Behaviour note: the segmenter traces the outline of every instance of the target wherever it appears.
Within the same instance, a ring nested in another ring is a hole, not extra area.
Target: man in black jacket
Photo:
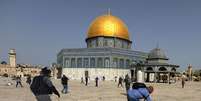
[[[125,76],[124,83],[125,81],[126,93],[130,88],[130,86],[131,80],[128,74]]]
[[[31,89],[31,90],[36,97],[37,101],[52,101],[50,95],[51,97],[52,93],[56,94],[59,98],[60,96],[60,95],[58,91],[56,89],[54,85],[53,86],[51,79],[50,81],[50,77],[51,71],[46,67],[41,70],[41,75],[34,77],[33,81],[30,87]]]
[[[69,81],[68,76],[67,78],[64,74],[62,78],[61,77],[61,82],[63,86],[63,88],[62,93],[66,94],[68,91],[68,79]]]

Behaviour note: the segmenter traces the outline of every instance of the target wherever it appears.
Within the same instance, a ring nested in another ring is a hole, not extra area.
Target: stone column
[[[77,68],[77,57],[75,57],[75,67],[73,68]]]
[[[150,73],[147,72],[147,82],[150,82],[149,77],[150,79]]]
[[[156,70],[157,72],[157,66],[155,66],[154,71],[154,81],[156,84],[157,80],[157,75]]]
[[[137,73],[137,82],[145,83],[144,82],[144,72],[142,70],[138,70]]]
[[[170,72],[168,72],[168,82],[170,85]]]

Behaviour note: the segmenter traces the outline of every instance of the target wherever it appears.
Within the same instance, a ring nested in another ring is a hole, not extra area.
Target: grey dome
[[[148,59],[161,59],[168,60],[167,56],[166,56],[164,51],[163,50],[159,48],[154,48],[156,49],[151,50],[149,54],[148,55]]]

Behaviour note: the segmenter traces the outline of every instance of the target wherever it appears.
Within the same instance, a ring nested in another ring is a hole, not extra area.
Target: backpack
[[[141,92],[138,90],[140,88],[147,88],[145,84],[143,83],[136,83],[138,82],[134,83],[133,84],[132,88],[135,89],[137,89],[138,92],[142,95],[145,100],[147,99],[148,96],[149,98],[149,94],[146,96]]]
[[[30,87],[30,88],[34,95],[52,94],[53,91],[52,91],[51,87],[50,87],[45,83],[44,78],[46,77],[42,76],[37,76],[35,77],[34,77],[33,81]]]
[[[146,85],[143,83],[139,83],[135,82],[137,83],[133,83],[132,88],[135,89],[142,88],[146,88]]]
[[[43,79],[43,77],[41,76],[38,76],[34,77],[32,82],[30,86],[30,88],[34,95],[37,95],[39,92],[39,88],[41,84],[40,84]]]

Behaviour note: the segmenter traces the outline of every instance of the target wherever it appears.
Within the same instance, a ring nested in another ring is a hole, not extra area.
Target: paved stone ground
[[[90,81],[90,82],[89,86],[85,86],[78,81],[70,80],[69,85],[69,93],[67,94],[61,94],[61,98],[59,99],[54,95],[53,94],[54,101],[126,101],[125,90],[124,88],[118,88],[116,83],[114,81],[110,81],[100,82],[100,87],[94,87],[94,81]],[[151,95],[154,101],[201,101],[201,82],[188,82],[187,81],[186,86],[183,90],[181,87],[181,82],[177,82],[176,84],[170,84],[172,85],[166,84],[147,84],[154,86],[155,89],[153,94]],[[31,92],[28,85],[24,82],[23,83],[24,87],[22,88],[15,88],[15,85],[8,86],[5,85],[9,82],[13,82],[15,84],[15,81],[10,80],[12,79],[4,78],[0,77],[0,101],[36,101],[35,98]],[[60,83],[60,80],[53,80],[54,83],[59,91],[61,91],[62,87]]]

